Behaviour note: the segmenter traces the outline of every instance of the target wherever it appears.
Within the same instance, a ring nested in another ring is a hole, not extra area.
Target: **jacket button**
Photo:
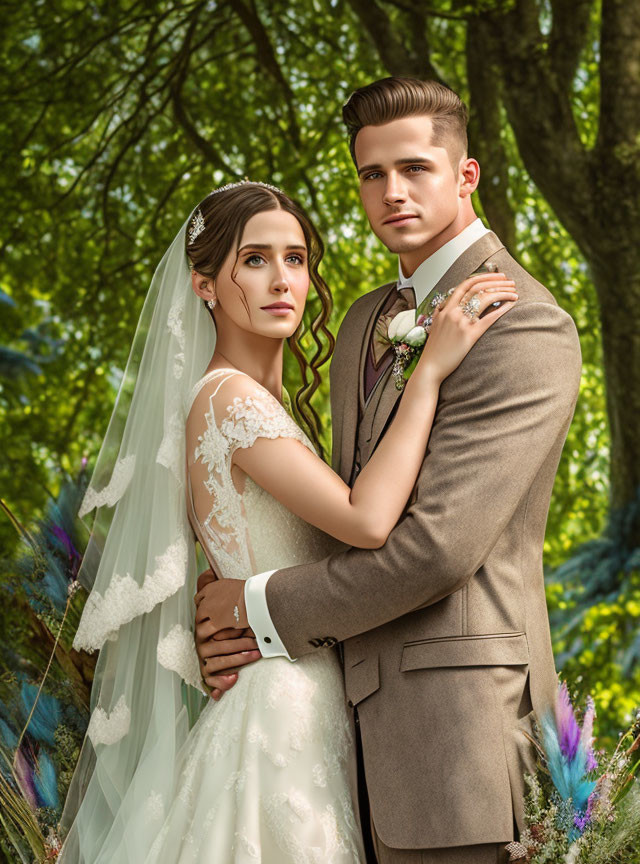
[[[335,637],[325,637],[324,642],[324,646],[327,647],[334,647],[337,641]]]
[[[264,642],[268,644],[272,643],[271,642],[271,638],[267,636],[264,637]]]
[[[349,699],[347,704],[348,704],[349,707],[352,708],[354,707],[354,705],[353,701]]]

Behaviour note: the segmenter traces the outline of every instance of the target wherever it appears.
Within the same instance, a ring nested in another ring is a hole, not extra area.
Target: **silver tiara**
[[[256,185],[284,195],[283,191],[276,186],[260,181],[252,181],[245,179],[241,181],[232,182],[211,191],[208,195],[213,195],[244,185]],[[205,229],[205,222],[204,217],[199,207],[193,215],[188,230],[188,234],[189,238],[188,245],[192,245],[196,239]]]
[[[200,209],[199,209],[194,212],[188,231],[189,240],[187,245],[192,245],[195,240],[205,229],[205,221],[202,213]]]
[[[213,190],[210,194],[211,195],[226,191],[230,189],[245,185],[254,185],[269,189],[269,190],[284,194],[281,189],[271,184],[265,183],[261,181],[252,181],[246,178],[244,180],[232,182]]]

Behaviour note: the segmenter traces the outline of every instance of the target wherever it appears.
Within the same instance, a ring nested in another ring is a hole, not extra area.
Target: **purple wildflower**
[[[589,818],[587,814],[577,813],[574,816],[574,825],[582,835],[586,827],[589,822]]]
[[[52,528],[52,532],[63,545],[68,555],[69,559],[78,559],[81,557],[75,548],[71,539],[67,533],[65,532],[63,528],[53,523]]]
[[[572,762],[576,755],[580,741],[580,730],[571,703],[566,682],[563,682],[558,692],[555,709],[555,716],[559,742],[561,751],[569,763]]]
[[[26,744],[23,742],[22,746],[15,752],[13,764],[14,772],[20,788],[25,798],[34,811],[38,805],[33,776],[33,768],[30,761],[25,752]]]

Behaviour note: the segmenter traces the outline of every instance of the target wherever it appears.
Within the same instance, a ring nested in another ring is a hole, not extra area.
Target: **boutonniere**
[[[456,288],[452,288],[444,294],[439,292],[427,298],[415,309],[404,310],[396,315],[389,323],[385,340],[393,349],[395,357],[392,370],[396,388],[402,390],[416,366],[428,337],[433,321],[432,316],[436,309],[444,307]],[[493,262],[487,261],[473,272],[470,276],[488,272],[498,272],[498,266]]]
[[[425,344],[433,322],[432,313],[438,307],[443,308],[454,289],[452,289],[445,295],[438,293],[432,299],[428,298],[415,309],[404,310],[396,315],[389,323],[387,333],[387,340],[395,354],[392,370],[396,388],[402,390],[416,366]]]

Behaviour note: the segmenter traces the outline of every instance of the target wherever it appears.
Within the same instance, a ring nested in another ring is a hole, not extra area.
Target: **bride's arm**
[[[423,353],[407,384],[394,419],[373,455],[351,488],[325,463],[300,442],[290,438],[259,438],[251,447],[235,450],[234,463],[290,510],[306,521],[349,545],[365,548],[377,548],[383,545],[402,512],[417,478],[424,456],[434,416],[441,381],[456,368],[481,335],[512,306],[516,296],[513,290],[514,283],[506,280],[503,274],[483,274],[464,281],[455,291],[444,310],[437,315]],[[472,323],[461,311],[459,304],[462,297],[468,298],[482,289],[480,312],[497,300],[504,301],[502,306]]]

